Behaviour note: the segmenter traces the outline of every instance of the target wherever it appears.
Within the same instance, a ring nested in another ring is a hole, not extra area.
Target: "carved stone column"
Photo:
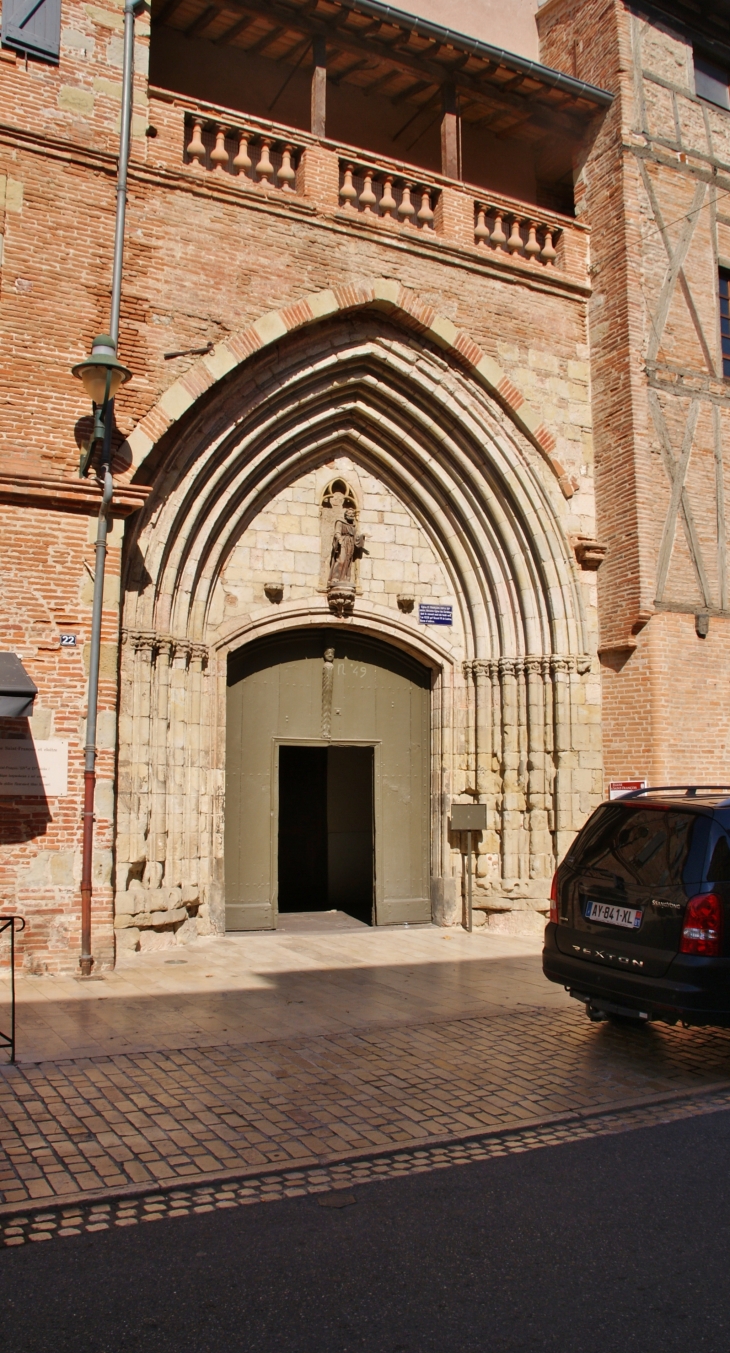
[[[517,660],[509,658],[499,658],[499,670],[501,690],[502,748],[502,877],[505,882],[512,882],[519,877],[519,833],[520,827],[519,754],[517,688]]]
[[[463,716],[462,720],[463,750],[462,766],[463,776],[463,790],[468,793],[476,791],[476,750],[477,746],[476,721],[476,694],[474,684],[474,664],[470,661],[462,663],[463,683]]]
[[[324,650],[322,676],[322,694],[321,721],[322,737],[329,740],[331,736],[331,725],[333,690],[333,681],[335,650],[332,646]]]
[[[574,758],[572,750],[570,692],[570,675],[575,669],[574,658],[553,655],[551,663],[554,697],[555,719],[555,747],[554,758],[556,770],[554,791],[555,813],[555,843],[557,859],[561,859],[571,841],[573,820],[572,801],[572,771]]]
[[[488,665],[492,699],[491,719],[492,733],[491,741],[492,751],[491,763],[492,779],[492,790],[494,797],[494,830],[496,838],[496,851],[499,856],[501,870],[502,850],[502,818],[503,796],[502,767],[502,695],[498,660],[490,660]]]
[[[184,807],[185,820],[183,858],[183,873],[180,884],[199,884],[201,855],[207,854],[207,844],[203,839],[205,797],[204,792],[205,786],[202,763],[202,754],[206,731],[202,725],[202,696],[203,674],[207,664],[208,650],[204,644],[192,643],[190,647],[187,705],[187,770]]]
[[[155,636],[152,632],[122,631],[121,687],[118,738],[119,753],[117,827],[116,846],[117,890],[126,888],[128,866],[147,859],[150,818],[150,785],[151,709]]]
[[[475,787],[481,799],[492,791],[492,695],[489,663],[482,661],[476,661],[472,664],[476,709]]]
[[[530,874],[530,840],[526,813],[527,799],[527,768],[528,754],[527,699],[524,659],[518,659],[515,664],[515,674],[517,701],[517,743],[518,763],[517,774],[519,826],[518,831],[518,878],[527,880]]]
[[[527,807],[530,842],[530,878],[539,879],[549,877],[551,862],[551,852],[546,795],[545,700],[544,693],[543,658],[539,656],[528,656],[525,660],[525,676],[527,689],[528,752],[527,769]]]
[[[151,733],[150,830],[144,883],[150,887],[158,887],[162,880],[167,853],[167,748],[169,713],[169,687],[173,642],[170,637],[158,637],[156,645],[155,666],[155,691],[154,710],[151,714]]]

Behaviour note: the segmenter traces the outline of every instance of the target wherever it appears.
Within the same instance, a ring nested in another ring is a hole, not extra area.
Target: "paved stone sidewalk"
[[[450,1144],[386,1153],[325,1166],[277,1171],[267,1170],[235,1180],[126,1194],[106,1201],[33,1206],[0,1217],[0,1242],[7,1247],[91,1234],[148,1223],[210,1213],[214,1211],[313,1195],[321,1206],[338,1208],[358,1202],[357,1186],[407,1176],[658,1125],[730,1108],[730,1090],[602,1114],[572,1116],[566,1120],[533,1127],[503,1131]]]
[[[408,1149],[435,1139],[472,1135],[576,1110],[606,1108],[666,1093],[705,1090],[730,1084],[730,1031],[670,1029],[657,1026],[633,1030],[589,1023],[574,1003],[556,1009],[514,1009],[499,1015],[234,1045],[87,1058],[6,1068],[0,1080],[0,1188],[6,1209],[32,1199],[72,1200],[87,1191],[116,1193],[132,1185],[180,1186],[280,1166],[314,1166],[381,1148]]]

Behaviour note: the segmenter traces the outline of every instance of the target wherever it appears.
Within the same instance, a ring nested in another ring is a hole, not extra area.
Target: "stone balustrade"
[[[436,218],[434,208],[438,202],[441,191],[434,183],[400,173],[383,165],[375,166],[369,162],[340,159],[340,204],[346,209],[380,221],[426,230],[433,230]]]
[[[293,193],[296,180],[296,169],[301,153],[301,146],[274,135],[267,135],[249,126],[242,125],[236,126],[199,117],[189,116],[186,120],[185,162],[215,173],[224,172],[250,183]]]
[[[487,199],[475,200],[474,240],[478,248],[505,254],[547,267],[554,267],[559,258],[559,252],[556,246],[562,235],[562,227],[554,221],[545,220],[543,215],[515,208],[514,204]]]
[[[289,198],[293,208],[335,213],[360,227],[371,224],[407,235],[415,233],[489,258],[490,266],[518,269],[528,275],[550,276],[582,291],[588,291],[588,231],[582,223],[560,214],[460,183],[378,155],[372,155],[342,143],[318,139],[312,134],[152,87],[150,118],[155,131],[153,155],[158,165],[179,168],[182,148],[183,166],[213,183],[266,193],[281,202]]]

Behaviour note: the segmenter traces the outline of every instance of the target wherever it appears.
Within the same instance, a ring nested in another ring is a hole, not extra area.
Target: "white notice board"
[[[25,796],[62,797],[68,795],[68,741],[64,739],[30,740],[0,739],[0,797],[21,797]]]

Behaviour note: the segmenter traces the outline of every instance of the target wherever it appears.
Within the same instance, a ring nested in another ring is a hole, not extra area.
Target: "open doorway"
[[[372,924],[374,873],[373,747],[349,746],[280,746],[279,757],[278,906],[280,912],[342,911],[366,924]]]

